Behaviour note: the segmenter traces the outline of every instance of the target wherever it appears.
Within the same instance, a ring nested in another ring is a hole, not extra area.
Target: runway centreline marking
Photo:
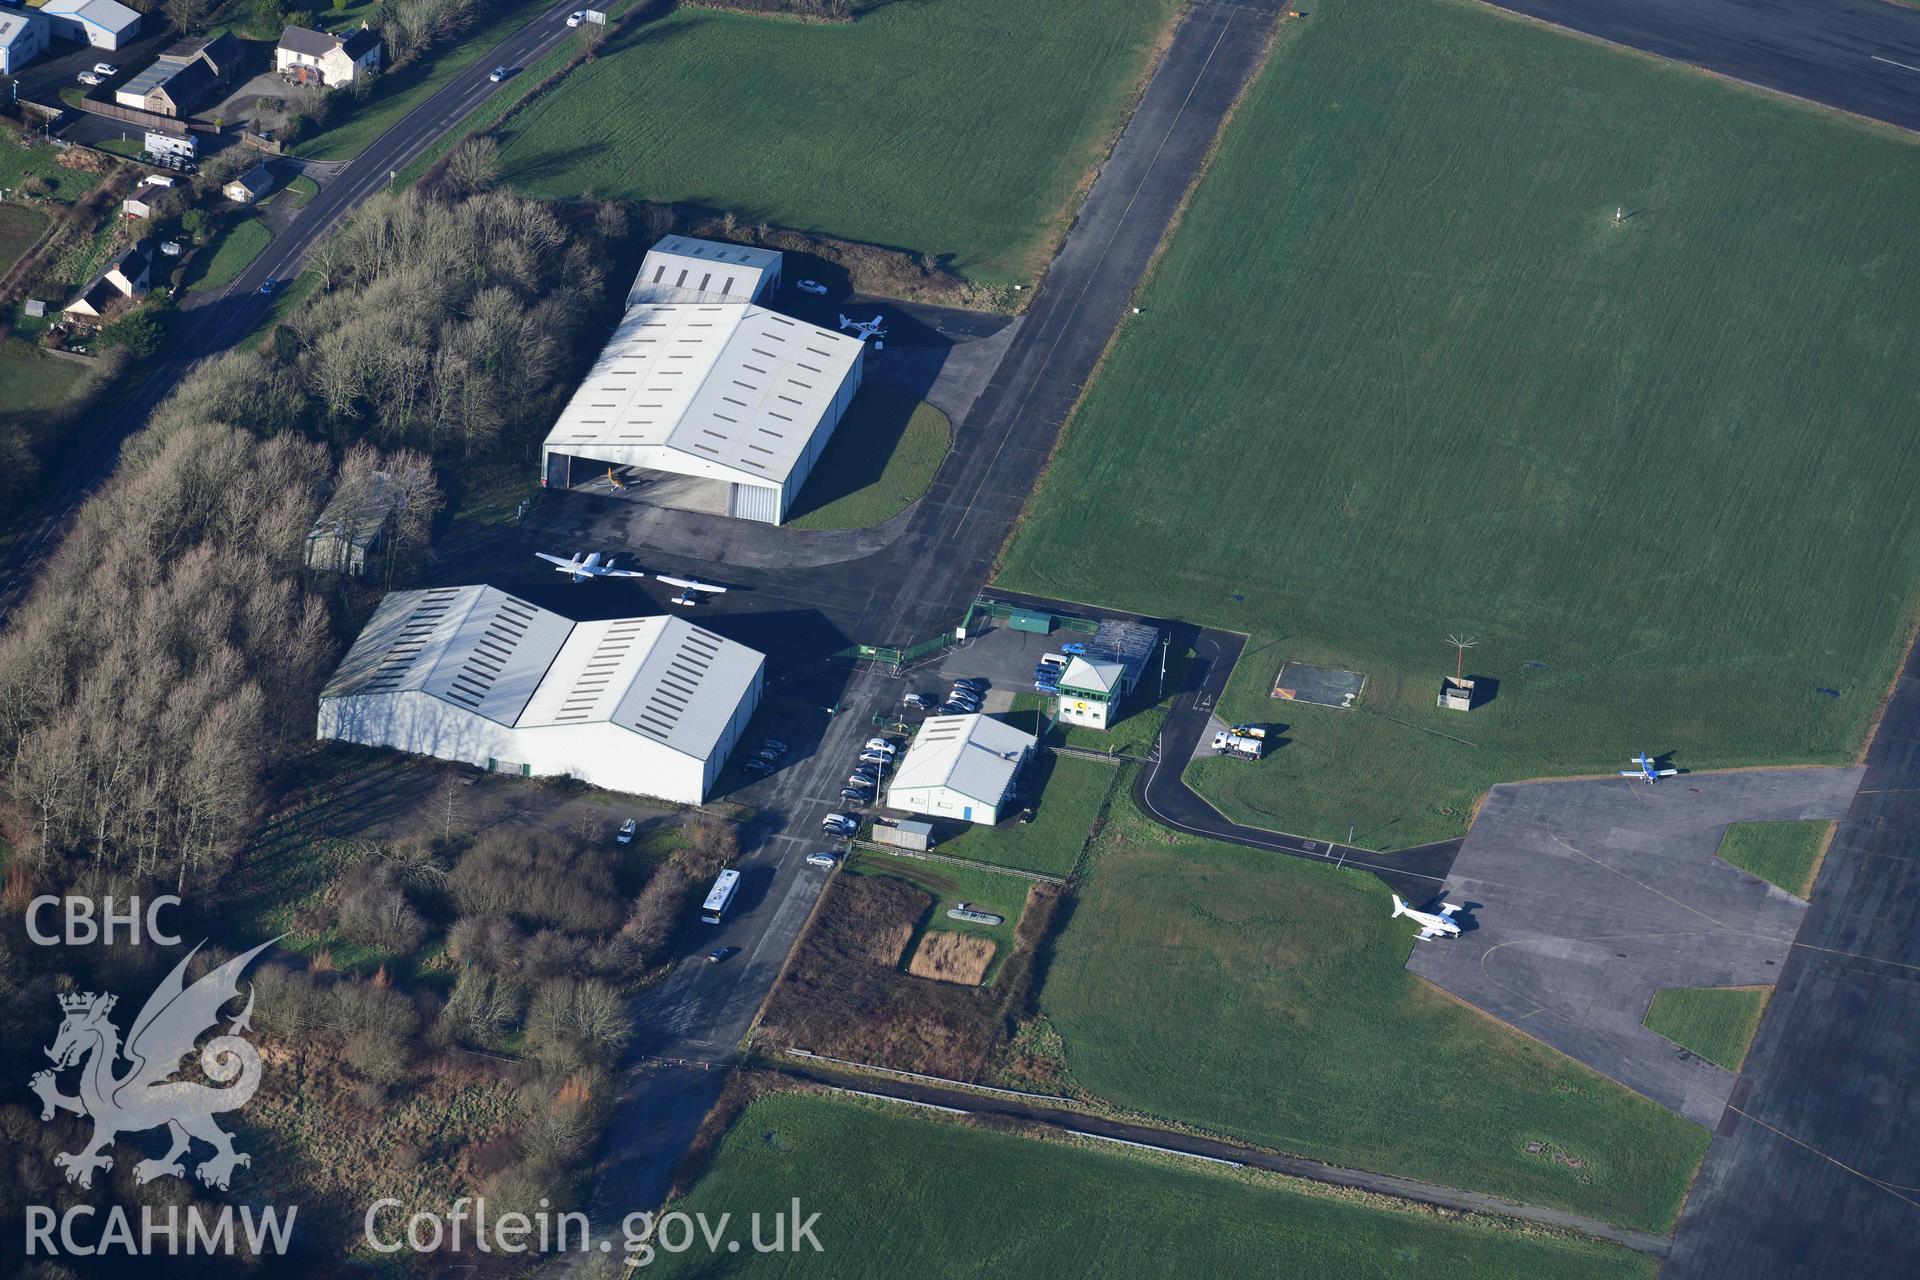
[[[1920,73],[1920,66],[1916,66],[1878,55],[1870,55],[1872,60],[1904,69]]]

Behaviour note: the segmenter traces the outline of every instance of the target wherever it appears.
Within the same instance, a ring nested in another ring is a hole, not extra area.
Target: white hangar
[[[854,397],[862,377],[864,342],[780,314],[754,301],[779,282],[780,254],[670,236],[649,252],[629,294],[625,316],[542,445],[543,482],[550,487],[570,487],[615,466],[706,481],[725,492],[713,508],[731,516],[778,524],[784,519]]]
[[[704,802],[761,698],[764,656],[674,616],[576,623],[488,586],[396,591],[385,598],[319,697],[318,737],[392,748],[529,776],[566,775],[609,789],[695,805]]]
[[[925,720],[887,790],[887,804],[890,808],[990,825],[998,824],[1014,791],[1016,779],[1037,742],[1036,736],[980,714],[929,717]]]

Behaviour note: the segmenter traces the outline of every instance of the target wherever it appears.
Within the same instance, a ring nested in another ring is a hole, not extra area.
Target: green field
[[[37,415],[60,405],[87,371],[81,363],[48,355],[17,339],[0,340],[0,386],[6,389],[0,399],[0,423],[31,423]]]
[[[380,76],[373,98],[365,104],[341,103],[332,123],[321,131],[300,139],[292,149],[293,154],[316,160],[348,160],[467,67],[546,9],[538,0],[500,0],[470,32],[456,40],[439,45],[408,66]]]
[[[506,179],[537,196],[641,198],[730,211],[747,223],[764,222],[858,241],[914,249],[983,283],[1034,278],[1069,214],[1073,194],[1109,146],[1177,4],[1170,0],[943,0],[930,4],[889,4],[849,24],[800,23],[687,8],[609,40],[603,53],[500,129]]]
[[[787,525],[800,530],[829,530],[871,527],[895,516],[924,494],[950,447],[951,427],[947,417],[932,405],[894,388],[870,383],[861,388],[801,492]]]
[[[185,287],[190,291],[209,291],[225,287],[240,276],[271,240],[271,232],[263,221],[250,217],[227,223],[210,246],[199,251],[186,270]]]
[[[1369,875],[1173,834],[1116,796],[1040,994],[1040,1006],[1065,1041],[1068,1069],[1080,1088],[1120,1106],[1295,1153],[1566,1208],[1654,1231],[1669,1228],[1709,1137],[1705,1131],[1539,1043],[1463,1006],[1405,970],[1412,935],[1389,919],[1386,887]]]
[[[1811,890],[1820,857],[1834,824],[1823,820],[1737,823],[1728,826],[1717,856],[1799,897],[1806,898]]]
[[[65,168],[57,163],[59,152],[50,145],[26,146],[12,132],[0,131],[0,189],[10,194],[30,177],[38,176],[48,183],[49,197],[64,203],[72,203],[97,187],[105,175]]]
[[[48,219],[43,213],[24,204],[0,204],[0,275],[11,268],[37,241],[48,225]]]
[[[1771,989],[1749,987],[1745,988],[1690,988],[1664,989],[1656,993],[1643,1022],[1649,1029],[1715,1064],[1737,1073],[1741,1069]]]
[[[1266,762],[1204,761],[1192,779],[1232,817],[1311,835],[1391,848],[1461,833],[1481,792],[1494,781],[1614,770],[1644,744],[1691,768],[1850,760],[1874,715],[1915,617],[1920,465],[1910,426],[1920,402],[1920,261],[1905,250],[1920,184],[1912,139],[1452,0],[1336,0],[1291,27],[1242,109],[1081,408],[1004,564],[1007,587],[1186,618],[1252,634],[1221,714],[1288,727]],[[1333,711],[1268,699],[1284,659],[1335,664],[1369,676],[1358,711]],[[1435,709],[1453,632],[1477,636],[1467,670],[1499,680],[1493,701],[1467,714]]]
[[[1116,780],[1116,766],[1042,751],[1036,752],[1028,765],[1023,784],[1029,796],[1039,796],[1033,820],[1025,825],[1008,816],[998,827],[971,826],[962,834],[937,845],[937,853],[1058,876],[1070,875]],[[1031,717],[1013,717],[1015,724],[1031,730]]]
[[[1381,1200],[1362,1201],[1263,1174],[1229,1173],[1193,1161],[987,1131],[916,1113],[817,1096],[780,1094],[758,1098],[738,1118],[690,1193],[669,1207],[689,1213],[733,1213],[739,1232],[756,1210],[768,1220],[798,1193],[805,1213],[820,1213],[815,1232],[822,1249],[756,1255],[743,1245],[738,1252],[662,1254],[652,1263],[669,1276],[831,1276],[841,1280],[962,1277],[1284,1276],[1291,1280],[1366,1280],[1389,1275],[1437,1277],[1652,1277],[1655,1262],[1614,1247],[1471,1219],[1448,1219]]]

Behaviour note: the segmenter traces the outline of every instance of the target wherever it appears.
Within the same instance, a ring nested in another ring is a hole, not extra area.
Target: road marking
[[[1878,55],[1871,55],[1872,60],[1911,71],[1920,72],[1920,66],[1915,66]]]

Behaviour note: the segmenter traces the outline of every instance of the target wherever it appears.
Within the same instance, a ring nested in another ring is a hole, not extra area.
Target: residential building
[[[255,202],[271,190],[273,183],[271,175],[264,163],[260,162],[222,187],[223,195],[235,203],[248,204]]]
[[[147,292],[149,285],[153,247],[151,241],[140,240],[111,260],[62,311],[67,318],[83,321],[95,321],[103,317],[109,307],[119,298],[132,298]]]
[[[382,61],[382,45],[376,34],[363,23],[361,27],[343,34],[326,33],[296,26],[286,27],[276,48],[276,69],[297,83],[311,83],[330,88],[350,86],[360,70],[378,71]]]

